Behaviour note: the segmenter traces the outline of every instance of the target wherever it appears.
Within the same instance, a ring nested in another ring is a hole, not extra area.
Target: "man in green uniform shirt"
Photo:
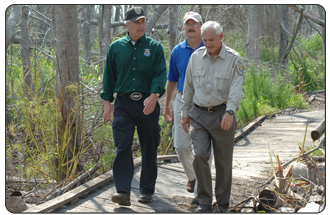
[[[116,155],[113,165],[114,180],[117,192],[110,200],[121,205],[130,206],[130,200],[131,182],[133,177],[134,171],[133,161],[131,147],[136,126],[141,148],[142,160],[142,166],[140,180],[140,195],[138,201],[142,203],[148,203],[152,201],[152,196],[154,193],[157,174],[157,150],[160,140],[160,131],[159,120],[160,108],[157,99],[165,93],[166,73],[166,64],[163,49],[160,43],[155,40],[145,36],[145,26],[146,18],[142,7],[133,7],[128,10],[125,15],[125,22],[128,32],[126,36],[112,43],[109,48],[106,61],[103,80],[103,90],[100,97],[104,100],[104,113],[107,120],[112,122],[114,142],[117,148]],[[114,93],[117,93],[114,109],[111,103],[114,99]]]

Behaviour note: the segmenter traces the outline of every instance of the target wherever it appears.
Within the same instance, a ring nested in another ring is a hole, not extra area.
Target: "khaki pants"
[[[182,97],[182,93],[177,93],[174,102],[173,101],[174,120],[173,133],[172,131],[173,136],[173,140],[175,149],[179,159],[189,180],[191,181],[196,179],[196,177],[193,165],[194,157],[192,142],[190,135],[185,132],[182,126],[181,121],[181,108],[183,104]],[[211,152],[211,155],[209,160],[208,161],[209,168],[211,168],[212,164],[213,152]],[[196,197],[197,195],[197,191],[198,179],[195,184],[195,189],[194,193]]]
[[[228,211],[231,190],[232,176],[232,163],[234,143],[234,136],[236,128],[236,118],[234,118],[233,126],[229,130],[225,131],[221,128],[221,121],[226,109],[224,106],[221,110],[210,112],[195,108],[190,112],[191,124],[191,136],[195,153],[195,158],[193,164],[197,179],[199,183],[197,189],[198,199],[200,204],[211,205],[212,203],[212,182],[210,169],[207,162],[211,153],[211,142],[213,143],[214,157],[216,172],[216,179],[215,190],[216,200],[222,213]]]

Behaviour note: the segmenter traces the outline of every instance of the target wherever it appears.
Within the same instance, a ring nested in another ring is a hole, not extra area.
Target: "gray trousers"
[[[198,199],[200,204],[211,205],[212,203],[212,183],[211,174],[208,162],[211,152],[211,142],[213,143],[214,157],[216,172],[215,194],[218,206],[221,212],[225,212],[228,210],[231,190],[232,178],[232,163],[234,143],[234,138],[236,127],[236,119],[234,116],[234,121],[232,127],[226,131],[221,128],[221,123],[226,107],[224,107],[220,110],[212,112],[205,111],[194,107],[190,114],[191,122],[191,135],[195,153],[195,158],[193,164],[198,182],[197,193]]]

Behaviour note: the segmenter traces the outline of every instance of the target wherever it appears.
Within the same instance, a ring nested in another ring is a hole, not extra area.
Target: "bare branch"
[[[298,8],[298,6],[294,5],[285,5],[290,8],[296,12],[302,13],[303,17],[304,17],[311,20],[319,25],[324,28],[325,28],[325,21],[318,18],[302,12],[302,9]]]

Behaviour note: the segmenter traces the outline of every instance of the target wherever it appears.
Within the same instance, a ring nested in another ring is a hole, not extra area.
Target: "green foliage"
[[[300,56],[295,55],[291,54],[291,61],[288,67],[288,71],[290,78],[295,86],[299,85],[299,69],[301,77],[300,79],[303,83],[303,87],[302,91],[305,92],[316,90],[320,90],[325,89],[325,57],[323,54],[323,41],[321,36],[317,34],[313,36],[308,40],[304,38],[298,38],[301,44],[299,48],[303,47],[305,49]],[[296,44],[292,47],[297,50]]]
[[[275,113],[277,109],[282,109],[291,107],[298,108],[306,108],[306,103],[302,99],[302,95],[294,93],[292,89],[291,84],[285,80],[284,76],[279,73],[276,78],[272,78],[268,69],[264,70],[260,68],[258,72],[252,64],[247,70],[244,78],[243,89],[243,93],[240,110],[236,114],[237,121],[239,126],[243,126],[248,122],[261,115],[270,114]]]
[[[271,45],[267,44],[267,40],[263,38],[262,43],[260,56],[260,60],[263,62],[267,62],[276,63],[278,61],[279,57],[279,46],[273,45]]]
[[[246,45],[243,39],[241,39],[246,37],[242,31],[230,31],[232,32],[224,33],[224,37],[223,42],[224,42],[226,46],[228,46],[238,52],[242,58],[245,58],[245,53]]]
[[[95,161],[93,162],[98,163],[96,162],[101,161],[103,171],[101,172],[105,172],[111,169],[113,169],[112,168],[116,153],[116,149],[114,145],[113,140],[112,125],[109,123],[104,123],[102,122],[96,129],[92,131],[92,135],[93,149],[95,155],[94,157]]]
[[[164,116],[161,116],[159,122],[161,129],[160,137],[161,136],[160,144],[158,148],[161,155],[165,155],[169,154],[169,152],[172,146],[172,135],[170,135],[171,131],[171,128],[170,123],[167,123]]]
[[[323,41],[322,37],[318,34],[316,34],[311,37],[312,38],[306,38],[302,37],[301,40],[301,41],[303,45],[306,49],[306,51],[310,54],[308,55],[315,56],[320,56],[324,54],[322,53],[323,47]]]
[[[22,138],[17,140],[14,146],[21,156],[17,159],[21,161],[26,171],[23,173],[29,178],[43,178],[47,181],[53,179],[59,182],[65,177],[66,184],[72,180],[77,170],[80,157],[89,147],[84,145],[83,130],[80,137],[77,125],[81,123],[82,128],[80,109],[80,97],[75,97],[76,103],[70,116],[65,120],[63,120],[62,109],[62,103],[56,97],[53,90],[47,85],[41,85],[39,76],[40,72],[37,68],[33,74],[33,89],[23,88],[18,89],[17,93],[20,99],[15,104],[18,110],[20,129],[22,133]],[[13,121],[8,131],[14,136],[18,136],[17,129]],[[71,84],[67,89],[77,95],[78,89],[78,85]],[[78,138],[82,141],[77,142]],[[10,151],[7,152],[10,156]],[[20,169],[22,165],[17,168]]]

